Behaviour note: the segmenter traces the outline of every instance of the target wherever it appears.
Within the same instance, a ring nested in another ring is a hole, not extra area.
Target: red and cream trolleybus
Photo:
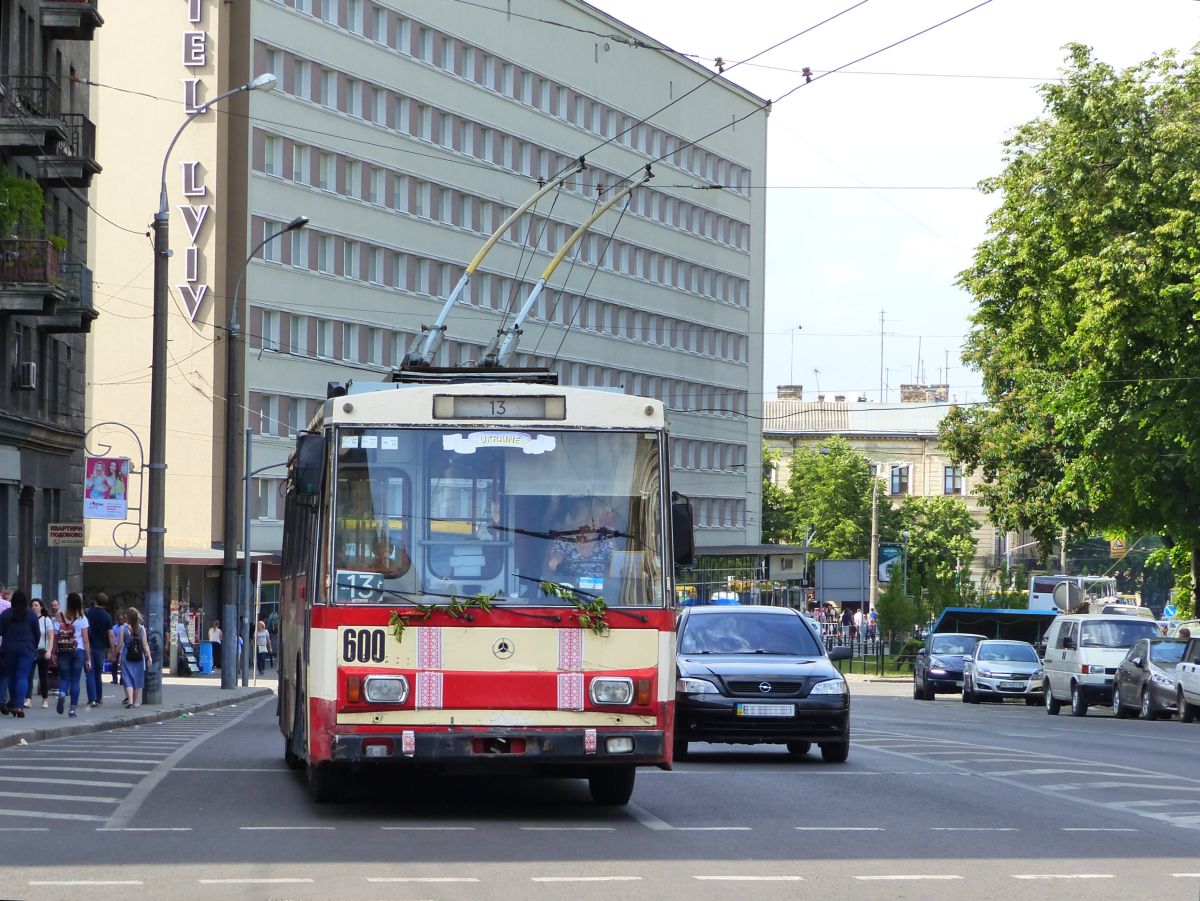
[[[675,666],[673,561],[688,562],[692,553],[691,509],[668,489],[667,423],[661,402],[609,391],[559,386],[548,370],[448,370],[424,368],[377,384],[336,387],[299,443],[289,465],[281,585],[280,722],[288,765],[305,769],[314,800],[336,799],[348,768],[387,765],[451,772],[514,772],[585,777],[598,803],[627,803],[638,766],[671,766]]]

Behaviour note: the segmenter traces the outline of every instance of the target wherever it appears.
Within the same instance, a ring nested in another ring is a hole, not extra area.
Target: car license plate
[[[795,705],[789,704],[738,704],[736,708],[736,715],[740,717],[791,717],[795,715]]]
[[[999,684],[999,688],[1009,690],[1019,690],[1024,688],[1024,684],[1016,681],[1001,681]]]

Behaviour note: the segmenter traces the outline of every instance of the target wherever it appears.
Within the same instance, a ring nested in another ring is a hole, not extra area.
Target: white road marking
[[[268,825],[264,826],[241,826],[237,828],[242,831],[333,831],[337,828],[333,826],[301,825]]]
[[[930,827],[931,831],[970,832],[1009,832],[1018,831],[1018,827]]]
[[[519,828],[523,831],[596,831],[611,832],[615,831],[615,827],[589,826],[523,826]]]
[[[0,832],[46,832],[50,831],[49,827],[0,827]]]
[[[1173,873],[1169,874],[1174,878],[1195,878],[1200,879],[1200,873]]]
[[[473,877],[366,877],[366,881],[373,883],[478,883],[480,879]]]
[[[711,826],[707,827],[675,827],[675,831],[708,832],[739,831],[752,831],[752,827],[740,826]]]
[[[0,791],[0,798],[19,798],[58,801],[76,803],[98,803],[115,804],[119,802],[120,798],[84,796],[68,795],[45,793],[33,793]]]
[[[49,811],[24,811],[0,809],[0,816],[6,817],[67,820],[90,821],[104,821],[106,817],[83,814],[64,813]]]
[[[544,876],[540,877],[531,877],[531,881],[548,883],[571,882],[598,882],[621,881],[641,881],[643,877],[637,876]]]
[[[144,775],[152,771],[148,770],[110,769],[92,767],[88,766],[88,773],[98,773],[128,775],[135,776]],[[18,770],[49,771],[60,772],[60,768],[54,767],[26,765],[0,765],[0,770]],[[56,777],[54,781],[58,781]]]
[[[86,787],[113,788],[131,788],[137,783],[127,782],[117,782],[93,780],[77,780],[54,777],[53,781],[54,785],[74,785]],[[0,782],[12,782],[46,784],[47,777],[31,777],[0,775]]]
[[[759,876],[745,875],[724,876],[708,875],[693,875],[693,879],[704,881],[803,881],[805,877],[793,875]]]
[[[240,772],[271,773],[290,774],[291,771],[282,767],[267,767],[255,768],[251,767],[243,768],[221,767],[176,767],[173,772],[216,773],[231,773]]]
[[[868,826],[797,826],[793,828],[800,831],[829,832],[866,831],[885,831],[885,827]]]
[[[220,734],[243,720],[266,702],[266,697],[255,703],[250,704],[236,716],[228,719],[220,725],[190,740],[160,762],[151,773],[142,779],[125,798],[108,820],[107,825],[111,827],[122,827],[130,825],[143,803],[164,778],[172,771],[173,767],[204,742]]]
[[[1136,832],[1140,830],[1134,828],[1118,827],[1061,827],[1061,831],[1068,832]]]
[[[113,886],[130,885],[139,886],[145,884],[140,880],[48,880],[34,881],[30,880],[28,884],[31,886]]]
[[[287,877],[271,878],[203,878],[198,880],[199,884],[212,885],[235,884],[307,884],[315,882],[312,878]]]
[[[107,832],[187,832],[192,831],[192,827],[97,827],[96,831]]]
[[[385,831],[474,831],[477,827],[467,826],[382,826],[381,829]]]
[[[1011,878],[1025,880],[1042,880],[1107,879],[1116,878],[1111,874],[1011,874]]]
[[[654,815],[648,811],[636,804],[626,804],[626,811],[633,816],[633,818],[646,828],[657,831],[669,831],[675,829],[670,824]]]
[[[906,881],[929,880],[960,880],[964,877],[958,875],[940,874],[896,874],[892,875],[858,875],[853,878],[864,881]]]

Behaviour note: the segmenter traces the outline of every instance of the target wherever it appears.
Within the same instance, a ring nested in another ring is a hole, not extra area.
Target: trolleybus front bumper
[[[435,769],[486,766],[512,767],[543,771],[551,769],[616,765],[665,766],[665,740],[663,731],[642,729],[564,729],[464,729],[451,732],[415,729],[387,733],[334,734],[331,738],[331,761],[337,763],[393,764]]]

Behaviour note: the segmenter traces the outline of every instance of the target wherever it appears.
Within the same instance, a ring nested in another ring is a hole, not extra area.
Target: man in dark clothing
[[[92,597],[90,606],[85,610],[85,616],[88,622],[88,632],[91,657],[91,667],[86,674],[88,702],[89,707],[103,706],[104,663],[109,653],[113,623],[110,613],[104,608],[109,599],[103,592]]]

